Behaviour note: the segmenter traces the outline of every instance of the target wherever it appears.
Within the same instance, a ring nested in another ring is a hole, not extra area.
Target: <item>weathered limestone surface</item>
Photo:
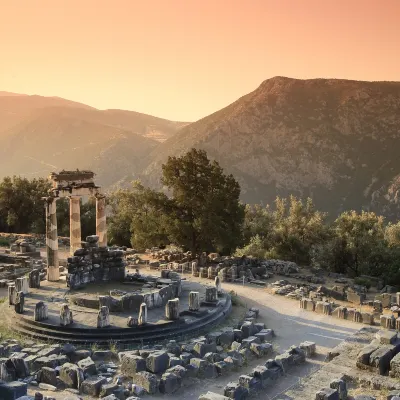
[[[41,301],[41,302],[36,303],[34,313],[34,320],[37,321],[42,321],[48,319],[48,308],[47,304]]]
[[[146,303],[142,303],[140,307],[139,313],[138,322],[139,325],[143,325],[147,323],[147,305]]]
[[[178,320],[179,318],[180,311],[179,302],[179,298],[175,298],[177,299],[170,300],[167,302],[165,310],[165,315],[168,320]]]
[[[15,312],[19,314],[23,314],[24,310],[24,294],[21,290],[21,292],[17,292],[15,302]]]
[[[14,284],[8,286],[8,293],[9,305],[13,305],[15,304],[16,296],[16,288]]]
[[[80,204],[80,197],[74,196],[70,196],[70,253],[73,257],[75,251],[81,247],[81,227]]]
[[[205,298],[206,302],[213,302],[217,301],[217,289],[214,287],[207,287],[206,290],[205,294]]]
[[[40,288],[40,271],[37,269],[33,269],[29,274],[29,287],[32,288]]]
[[[60,276],[59,269],[58,246],[57,222],[56,211],[56,198],[52,197],[48,197],[45,202],[46,210],[46,238],[47,260],[48,264],[47,271],[47,281],[58,281]]]
[[[96,234],[99,238],[99,247],[107,247],[107,238],[106,215],[106,205],[105,196],[99,194],[96,197]]]
[[[109,310],[107,306],[102,306],[99,311],[98,313],[97,322],[97,327],[100,328],[108,327],[110,326],[109,315]]]
[[[28,294],[29,292],[29,282],[28,277],[20,277],[15,280],[15,285],[17,293],[18,292],[23,292],[24,294]]]
[[[192,311],[198,311],[200,308],[200,296],[199,292],[197,292],[191,291],[189,294],[189,310]]]
[[[69,304],[65,303],[61,305],[60,314],[60,325],[65,326],[69,325],[73,323],[73,317],[72,312],[69,308]]]

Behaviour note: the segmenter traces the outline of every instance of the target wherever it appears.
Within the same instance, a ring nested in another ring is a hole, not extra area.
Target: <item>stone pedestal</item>
[[[33,269],[29,274],[29,288],[40,288],[40,273],[38,269]]]
[[[189,294],[189,310],[192,311],[198,311],[200,308],[200,296],[199,292],[197,292],[191,291]]]
[[[36,321],[40,321],[47,320],[48,318],[48,308],[47,304],[41,301],[42,302],[38,302],[35,306],[34,315],[34,320]]]
[[[58,247],[57,221],[56,212],[56,198],[50,197],[46,199],[45,208],[46,206],[46,238],[47,260],[47,281],[58,281],[60,276],[59,270]]]
[[[27,277],[20,277],[15,280],[15,285],[17,293],[18,292],[23,292],[24,294],[28,294],[29,292],[29,282]]]
[[[70,253],[73,257],[75,251],[81,247],[81,228],[80,205],[80,198],[72,196],[70,198]]]
[[[207,287],[206,290],[205,297],[205,301],[208,302],[213,302],[217,301],[217,289],[214,287]]]
[[[168,320],[177,320],[179,319],[180,309],[179,304],[179,300],[177,297],[176,299],[170,300],[167,303],[165,309],[165,315]]]
[[[15,304],[16,296],[16,288],[14,284],[8,286],[8,291],[9,305],[13,305]]]
[[[217,277],[216,275],[215,280],[215,286],[217,291],[217,295],[221,294],[222,292],[221,281],[218,275]]]
[[[147,323],[147,305],[146,303],[142,303],[140,306],[138,321],[139,326],[140,325],[143,325]]]
[[[69,305],[65,303],[61,305],[60,314],[60,324],[61,326],[65,326],[69,325],[73,323],[73,316],[72,312],[69,308]]]
[[[199,276],[198,268],[198,264],[197,261],[193,261],[191,264],[192,276],[197,277]]]
[[[23,314],[24,310],[24,293],[20,291],[16,293],[15,303],[14,308],[15,306],[15,312],[19,314]]]
[[[96,198],[96,234],[99,238],[99,247],[107,247],[107,237],[106,214],[106,205],[105,196],[99,194]]]
[[[98,328],[102,328],[110,326],[109,315],[109,310],[107,306],[102,306],[98,312],[97,325]]]

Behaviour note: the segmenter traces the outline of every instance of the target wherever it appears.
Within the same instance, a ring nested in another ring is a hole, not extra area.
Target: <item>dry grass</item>
[[[348,394],[352,396],[363,395],[367,395],[372,396],[376,398],[376,400],[386,400],[389,392],[390,391],[386,389],[378,390],[373,390],[369,388],[358,387],[358,388],[353,389],[349,389]]]

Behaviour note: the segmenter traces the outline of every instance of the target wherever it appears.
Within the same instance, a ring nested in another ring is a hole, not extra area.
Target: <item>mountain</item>
[[[179,155],[193,147],[204,149],[211,158],[218,160],[223,167],[237,178],[241,184],[243,201],[252,203],[257,202],[270,203],[278,196],[297,195],[302,197],[311,196],[319,208],[335,214],[347,209],[362,209],[379,211],[391,218],[400,218],[400,82],[367,82],[333,79],[300,80],[283,77],[276,77],[265,81],[255,90],[223,109],[183,128],[175,135],[160,146],[153,149],[141,180],[153,186],[159,186],[161,165],[169,155]]]
[[[32,96],[0,92],[0,137],[2,145],[0,149],[1,165],[1,177],[8,175],[22,175],[30,177],[43,176],[54,170],[83,168],[92,169],[97,173],[97,182],[108,187],[121,180],[130,182],[141,169],[143,161],[149,152],[172,135],[186,123],[171,121],[131,111],[117,110],[98,110],[90,106],[56,97]]]

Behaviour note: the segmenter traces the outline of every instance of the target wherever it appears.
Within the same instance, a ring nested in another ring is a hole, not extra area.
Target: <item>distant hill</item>
[[[281,77],[265,80],[256,90],[217,112],[185,127],[162,145],[153,149],[147,166],[143,172],[142,179],[150,185],[159,187],[161,165],[169,155],[178,155],[193,147],[205,149],[211,158],[217,159],[226,170],[233,173],[241,183],[243,201],[271,203],[277,196],[298,195],[302,197],[311,196],[319,207],[335,214],[346,209],[361,209],[376,210],[392,218],[400,218],[400,82],[369,82],[329,79],[301,80]]]
[[[32,96],[4,92],[0,92],[0,139],[2,144],[0,148],[1,164],[0,177],[7,175],[44,176],[53,170],[63,169],[90,168],[97,172],[97,179],[102,185],[109,186],[122,179],[129,181],[135,178],[142,165],[143,160],[151,150],[176,133],[185,123],[171,121],[131,111],[117,110],[98,110],[84,104],[56,97]]]

